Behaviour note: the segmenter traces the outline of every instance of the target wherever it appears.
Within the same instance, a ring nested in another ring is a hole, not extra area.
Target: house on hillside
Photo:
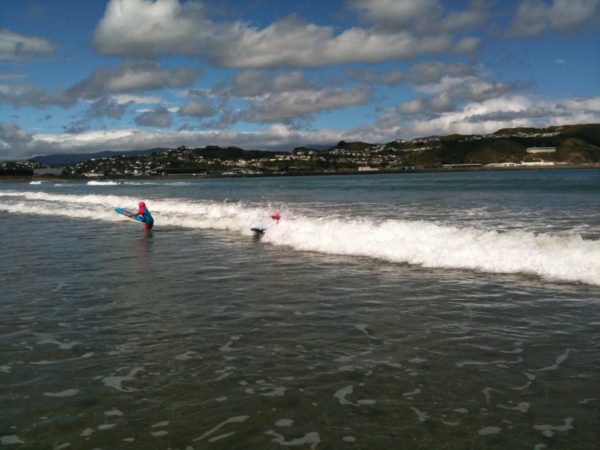
[[[44,167],[42,168],[34,168],[33,171],[33,176],[59,176],[63,175],[64,167]]]
[[[555,153],[556,151],[556,147],[531,147],[526,149],[526,152],[531,154],[548,153]]]

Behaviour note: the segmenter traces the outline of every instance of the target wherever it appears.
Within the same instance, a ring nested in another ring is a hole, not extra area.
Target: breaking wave
[[[551,280],[600,285],[600,240],[585,239],[575,231],[560,233],[537,233],[530,231],[483,229],[472,227],[460,227],[452,224],[413,220],[378,220],[366,217],[330,217],[317,208],[297,210],[290,204],[283,212],[285,218],[277,225],[269,219],[270,208],[265,204],[229,203],[174,198],[150,200],[146,202],[155,218],[155,227],[167,226],[194,229],[216,229],[251,236],[250,226],[265,225],[270,227],[262,239],[270,244],[290,247],[296,250],[341,255],[370,257],[397,263],[406,263],[431,268],[469,269],[487,272],[532,274]],[[139,198],[113,195],[58,195],[39,192],[0,192],[0,211],[17,214],[27,214],[101,220],[107,222],[122,223],[130,220],[114,213],[111,206],[134,207]]]

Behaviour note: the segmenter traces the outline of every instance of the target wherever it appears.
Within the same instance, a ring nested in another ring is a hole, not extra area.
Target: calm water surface
[[[117,184],[49,183],[0,185],[0,448],[39,449],[540,449],[596,449],[600,440],[600,170],[566,171],[164,181]],[[113,213],[112,207],[133,205],[143,198],[156,218],[155,232],[145,237],[139,224]],[[260,241],[247,228],[261,222],[270,227]],[[279,225],[269,222],[268,212],[280,208],[284,217]]]

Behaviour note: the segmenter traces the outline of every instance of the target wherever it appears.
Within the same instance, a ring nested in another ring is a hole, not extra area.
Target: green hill
[[[503,129],[491,135],[453,135],[441,137],[429,142],[427,150],[418,151],[408,149],[406,143],[397,144],[395,141],[386,145],[403,151],[406,163],[428,166],[447,164],[484,164],[541,160],[579,164],[600,163],[600,124],[592,124],[544,128],[546,129],[523,128]],[[556,153],[531,154],[526,152],[529,147],[555,147]]]

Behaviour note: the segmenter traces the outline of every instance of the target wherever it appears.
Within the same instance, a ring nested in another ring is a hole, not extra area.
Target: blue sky
[[[485,134],[505,127],[600,123],[600,0],[443,1],[439,0],[223,0],[219,1],[149,0],[19,0],[0,0],[0,160],[22,159],[41,154],[94,152],[180,146],[233,145],[249,149],[289,149],[301,145],[334,144],[340,140],[378,142],[454,133]]]

